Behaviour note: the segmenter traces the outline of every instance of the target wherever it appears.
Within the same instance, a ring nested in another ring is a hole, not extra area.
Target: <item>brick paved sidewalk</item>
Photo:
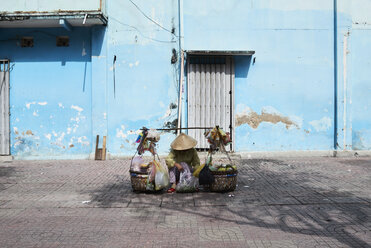
[[[0,163],[0,247],[224,247],[371,247],[371,158],[302,158],[294,159],[256,160],[252,159],[240,161],[237,191],[223,194],[203,192],[192,194],[132,194],[128,170],[128,161],[121,160],[107,161],[14,161],[10,163]]]

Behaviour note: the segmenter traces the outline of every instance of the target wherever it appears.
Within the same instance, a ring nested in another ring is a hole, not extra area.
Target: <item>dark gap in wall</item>
[[[57,36],[56,39],[56,46],[59,47],[69,47],[69,37],[67,36]]]
[[[190,65],[191,64],[226,64],[226,57],[224,56],[209,56],[201,55],[199,56],[195,55],[191,55],[189,58]]]
[[[32,37],[22,37],[21,42],[21,47],[33,47],[34,45],[34,38]]]
[[[177,62],[178,58],[177,54],[176,49],[173,48],[172,51],[171,63],[174,64]]]

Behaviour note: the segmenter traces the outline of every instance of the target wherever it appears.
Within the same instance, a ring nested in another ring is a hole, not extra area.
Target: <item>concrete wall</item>
[[[89,29],[77,29],[68,34],[73,42],[69,48],[59,49],[53,44],[55,36],[67,33],[62,28],[31,30],[41,43],[33,48],[20,48],[15,41],[1,41],[0,57],[9,57],[14,65],[11,75],[11,98],[12,154],[19,158],[48,157],[67,158],[71,156],[88,157],[95,147],[95,135],[108,135],[108,152],[115,156],[134,154],[137,130],[143,126],[160,128],[171,124],[177,117],[177,108],[179,69],[179,39],[183,50],[252,50],[256,52],[253,56],[235,56],[235,85],[236,151],[281,151],[332,150],[337,136],[337,148],[341,150],[371,150],[370,111],[370,57],[370,17],[366,10],[371,6],[369,1],[338,0],[337,29],[334,29],[334,2],[330,0],[322,1],[257,0],[237,1],[208,0],[200,1],[193,0],[181,1],[180,7],[176,1],[135,0],[136,6],[129,1],[112,0],[107,2],[108,27],[99,26]],[[1,40],[5,40],[24,35],[30,30],[1,30]],[[164,132],[159,145],[160,153],[166,153],[174,134]],[[184,109],[182,122],[186,124],[186,109]],[[333,55],[337,45],[337,64]],[[337,82],[334,77],[335,64],[337,68]],[[182,28],[180,38],[179,33],[179,18]],[[337,34],[336,44],[333,37],[336,30]]]

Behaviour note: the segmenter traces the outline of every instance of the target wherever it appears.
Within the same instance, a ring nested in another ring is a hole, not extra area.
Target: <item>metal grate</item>
[[[188,74],[187,78],[188,82],[188,127],[212,127],[218,125],[225,131],[232,133],[233,123],[232,113],[233,101],[232,97],[233,81],[233,59],[229,56],[215,56],[214,58],[211,56],[191,56],[188,62]],[[189,130],[187,133],[198,141],[197,149],[208,149],[209,145],[204,136],[204,130]],[[224,61],[226,63],[220,63]]]

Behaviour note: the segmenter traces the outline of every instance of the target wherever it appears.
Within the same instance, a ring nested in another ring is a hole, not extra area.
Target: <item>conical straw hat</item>
[[[190,149],[196,146],[197,145],[197,141],[193,138],[183,133],[180,133],[171,144],[171,148],[175,150],[185,150]]]

